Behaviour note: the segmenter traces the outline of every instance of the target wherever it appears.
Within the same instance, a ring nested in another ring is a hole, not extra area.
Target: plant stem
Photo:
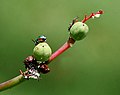
[[[20,75],[12,79],[7,81],[0,84],[0,92],[12,87],[17,85],[21,83],[25,80],[23,76],[24,75]]]
[[[75,41],[73,38],[69,38],[67,42],[62,46],[55,52],[52,54],[48,61],[48,63],[49,63],[53,60],[58,56],[71,47],[75,42]]]
[[[91,13],[90,16],[86,17],[88,16],[86,14],[84,18],[82,21],[82,23],[84,23],[88,20],[93,17],[94,19],[94,16],[99,14],[100,15],[104,13],[104,11],[103,10],[99,10],[99,11],[95,13]]]
[[[21,83],[27,79],[24,79],[23,75],[21,75],[23,74],[19,75],[16,77],[7,81],[0,84],[0,92],[15,86]],[[75,42],[75,40],[71,38],[69,38],[68,41],[55,52],[53,53],[49,59],[47,64],[48,64],[58,56],[71,47]]]

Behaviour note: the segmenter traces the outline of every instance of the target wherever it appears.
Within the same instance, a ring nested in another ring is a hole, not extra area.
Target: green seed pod
[[[86,37],[87,34],[89,29],[87,25],[84,23],[80,22],[76,22],[75,25],[74,23],[70,30],[70,36],[76,41],[81,40]]]
[[[52,51],[49,45],[45,42],[41,43],[40,43],[34,47],[33,51],[33,55],[37,61],[42,61],[43,62],[48,60],[52,53]]]

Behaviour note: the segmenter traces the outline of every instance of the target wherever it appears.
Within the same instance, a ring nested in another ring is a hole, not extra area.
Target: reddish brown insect
[[[38,64],[39,65],[36,60],[33,56],[29,56],[24,60],[25,68],[27,69],[31,69],[32,68],[37,69]]]
[[[28,56],[24,61],[25,67],[27,70],[27,72],[23,73],[20,69],[20,72],[24,77],[28,79],[31,78],[38,79],[40,75],[40,73],[46,74],[46,73],[50,72],[50,70],[47,64],[45,63],[41,63],[37,62],[37,60],[32,56]]]
[[[38,71],[44,74],[48,73],[49,71],[50,73],[50,70],[48,66],[49,65],[47,65],[43,63],[42,62],[39,66]]]

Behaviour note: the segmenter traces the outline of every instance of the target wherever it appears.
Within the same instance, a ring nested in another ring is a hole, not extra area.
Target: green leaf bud
[[[86,37],[87,34],[89,30],[88,26],[84,23],[80,22],[75,22],[77,23],[74,23],[70,30],[70,36],[76,41],[81,40]]]
[[[48,60],[52,53],[52,51],[49,45],[45,42],[41,43],[40,43],[34,47],[33,51],[33,55],[37,61],[42,61],[43,62]]]

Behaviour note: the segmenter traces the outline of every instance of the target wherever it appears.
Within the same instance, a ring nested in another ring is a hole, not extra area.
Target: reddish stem
[[[48,61],[49,64],[52,60],[53,60],[58,56],[71,47],[75,42],[75,40],[71,38],[69,38],[69,40],[62,46],[55,52],[52,54]]]
[[[90,16],[86,17],[88,16],[86,14],[84,18],[82,21],[83,24],[85,22],[94,16],[98,14],[102,14],[105,13],[101,10],[99,10],[99,11],[95,13],[91,13]]]

